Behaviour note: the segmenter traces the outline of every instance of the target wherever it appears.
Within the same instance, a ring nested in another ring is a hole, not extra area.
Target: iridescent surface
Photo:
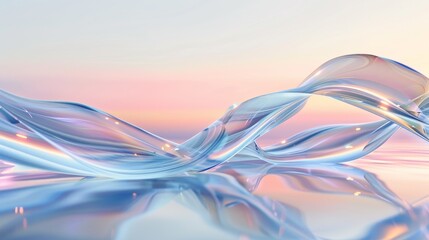
[[[171,177],[140,180],[120,180],[80,177],[36,171],[15,171],[11,168],[4,168],[0,176],[1,181],[0,232],[2,239],[199,239],[415,239],[427,239],[429,231],[429,207],[427,187],[429,183],[427,156],[429,149],[423,150],[409,144],[394,145],[389,143],[387,147],[351,164],[322,164],[302,166],[274,166],[261,161],[245,161],[225,163],[205,173],[193,173]]]
[[[390,239],[394,237],[420,239],[428,238],[429,219],[425,188],[428,183],[426,154],[405,143],[373,152],[387,141],[398,128],[402,128],[425,140],[429,139],[427,132],[428,92],[428,79],[416,71],[396,62],[370,55],[348,55],[331,60],[317,69],[297,88],[256,97],[231,108],[213,124],[183,143],[176,143],[155,135],[99,110],[78,103],[50,102],[24,99],[4,92],[0,93],[0,135],[1,178],[0,235],[16,239],[89,239],[119,238],[124,239],[159,238],[198,239],[202,236],[218,239],[315,239],[319,238],[338,239]],[[300,111],[311,95],[324,95],[381,116],[383,120],[376,122],[322,126],[296,134],[275,145],[261,147],[254,141]],[[417,198],[395,193],[386,180],[379,178],[384,174],[401,176],[413,175],[412,186],[423,189]],[[404,167],[404,162],[410,162],[409,168]],[[344,162],[360,159],[349,164]]]

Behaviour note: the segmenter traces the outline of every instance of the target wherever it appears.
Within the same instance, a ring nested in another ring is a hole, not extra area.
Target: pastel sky
[[[185,0],[180,1],[92,0],[18,0],[14,1],[0,1],[0,88],[15,94],[31,98],[80,102],[99,108],[167,138],[183,139],[194,134],[222,115],[229,106],[255,96],[294,87],[323,62],[340,55],[355,53],[368,53],[398,60],[429,76],[429,1],[286,1],[233,1],[229,0],[213,1]],[[321,123],[356,122],[377,118],[335,101],[320,97],[312,101],[302,114],[271,136],[280,138],[291,129],[304,128]]]

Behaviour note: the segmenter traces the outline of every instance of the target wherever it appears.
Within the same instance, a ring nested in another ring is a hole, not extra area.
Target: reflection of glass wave
[[[370,55],[349,55],[330,60],[317,69],[297,88],[256,97],[231,108],[219,119],[204,130],[182,144],[177,143],[164,139],[103,112],[81,104],[73,103],[37,101],[20,98],[4,92],[0,92],[1,115],[0,122],[0,157],[9,162],[63,173],[120,178],[149,178],[167,176],[188,171],[201,171],[209,169],[227,160],[241,160],[258,159],[274,164],[300,165],[327,162],[344,162],[359,158],[373,151],[381,145],[400,127],[428,140],[428,122],[426,114],[429,110],[428,90],[429,82],[427,78],[414,70],[394,61]],[[322,126],[302,132],[286,140],[280,144],[262,148],[255,143],[256,139],[296,114],[304,105],[307,99],[313,95],[324,95],[360,108],[385,118],[381,121],[359,124]]]
[[[278,177],[283,181],[285,190],[292,188],[310,194],[330,194],[334,196],[359,194],[395,207],[397,214],[393,216],[389,214],[370,226],[368,231],[360,233],[352,239],[426,239],[429,225],[427,214],[428,201],[424,200],[414,204],[409,204],[394,193],[374,174],[358,168],[336,164],[300,167],[283,167],[270,165],[261,161],[224,163],[209,173],[198,173],[182,176],[154,179],[142,181],[137,180],[83,179],[59,174],[47,173],[7,173],[0,175],[1,186],[0,197],[3,203],[0,207],[0,218],[5,220],[0,227],[0,233],[4,238],[23,239],[68,239],[69,235],[76,239],[109,239],[115,237],[120,238],[122,232],[130,231],[132,219],[151,221],[150,216],[163,209],[171,202],[175,202],[198,215],[208,223],[236,236],[245,236],[250,239],[322,239],[307,223],[304,215],[298,208],[251,193],[257,189],[261,179],[269,175]],[[160,234],[159,229],[151,236],[148,230],[138,225],[146,238],[155,238]],[[195,236],[195,230],[189,232],[174,232],[174,236]],[[187,216],[177,215],[173,212],[168,216],[185,221]],[[337,216],[339,222],[349,219],[351,215]],[[50,227],[55,220],[55,228]],[[88,231],[91,227],[97,231]]]
[[[263,179],[268,176],[275,176],[281,179],[284,186],[279,188],[293,189],[307,193],[314,193],[328,194],[336,196],[344,195],[347,196],[353,195],[375,199],[392,206],[399,211],[392,216],[384,217],[377,222],[371,224],[368,230],[351,239],[429,239],[429,197],[426,197],[414,203],[410,203],[396,194],[377,177],[377,175],[366,170],[348,165],[336,164],[323,164],[300,166],[275,166],[262,161],[244,161],[242,162],[233,162],[222,164],[217,167],[210,170],[219,173],[224,173],[234,177],[241,185],[251,192],[255,191]],[[318,202],[320,199],[308,197],[313,204]],[[350,215],[346,213],[344,221],[347,221]],[[338,223],[342,221],[340,216],[336,216]],[[331,206],[338,204],[333,199]],[[344,237],[339,237],[339,239],[344,239]],[[277,186],[276,191],[279,190]]]
[[[29,183],[36,179],[38,183],[34,186],[0,191],[0,196],[3,200],[0,209],[0,217],[5,220],[0,227],[1,236],[8,239],[71,239],[102,239],[120,239],[121,228],[127,228],[127,221],[137,217],[142,218],[172,202],[177,202],[193,211],[212,224],[222,227],[223,231],[227,231],[237,236],[245,234],[253,239],[317,239],[305,225],[299,212],[291,206],[253,195],[242,187],[232,178],[224,175],[200,173],[184,176],[144,180],[110,180],[94,179],[52,184],[56,180],[67,180],[67,176],[49,173],[45,174],[41,173],[34,175],[26,173],[19,174],[4,174],[0,179],[5,180],[13,186]],[[169,227],[164,224],[161,228],[157,227],[156,235],[151,236],[148,229],[143,229],[144,239],[158,239],[162,231]],[[174,233],[175,238],[184,234],[193,239],[198,236],[195,229],[188,233],[180,231]],[[187,216],[176,215],[173,211],[179,221],[186,221]],[[16,217],[8,218],[15,209]],[[44,180],[50,180],[49,184],[39,184]],[[55,223],[55,229],[51,228],[53,219]],[[97,231],[88,231],[91,227]],[[247,221],[242,221],[244,215]]]

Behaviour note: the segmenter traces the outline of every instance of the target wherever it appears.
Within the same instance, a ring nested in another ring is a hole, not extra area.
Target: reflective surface
[[[398,150],[398,144],[388,143],[386,147],[367,157],[356,161],[352,165],[336,164],[324,164],[288,167],[270,165],[262,161],[246,161],[225,163],[208,172],[154,179],[138,180],[119,180],[79,177],[42,172],[33,170],[19,171],[4,166],[1,178],[0,234],[3,239],[192,239],[287,239],[423,239],[429,238],[429,204],[428,200],[429,166],[426,160],[429,148],[423,149],[403,142]]]

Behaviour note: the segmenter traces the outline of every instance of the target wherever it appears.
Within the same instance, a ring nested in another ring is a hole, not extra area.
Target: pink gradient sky
[[[92,1],[37,0],[28,2],[12,1],[0,2],[0,88],[15,94],[31,98],[80,102],[99,108],[167,138],[183,139],[191,136],[222,115],[229,106],[255,96],[297,86],[305,77],[326,60],[341,55],[355,53],[369,53],[391,58],[409,65],[425,74],[429,74],[429,34],[428,1],[400,2],[383,1],[359,2],[331,1],[233,1],[130,1]],[[311,101],[305,111],[270,136],[277,139],[300,128],[315,126],[321,123],[356,122],[378,119],[371,115],[322,97]]]

